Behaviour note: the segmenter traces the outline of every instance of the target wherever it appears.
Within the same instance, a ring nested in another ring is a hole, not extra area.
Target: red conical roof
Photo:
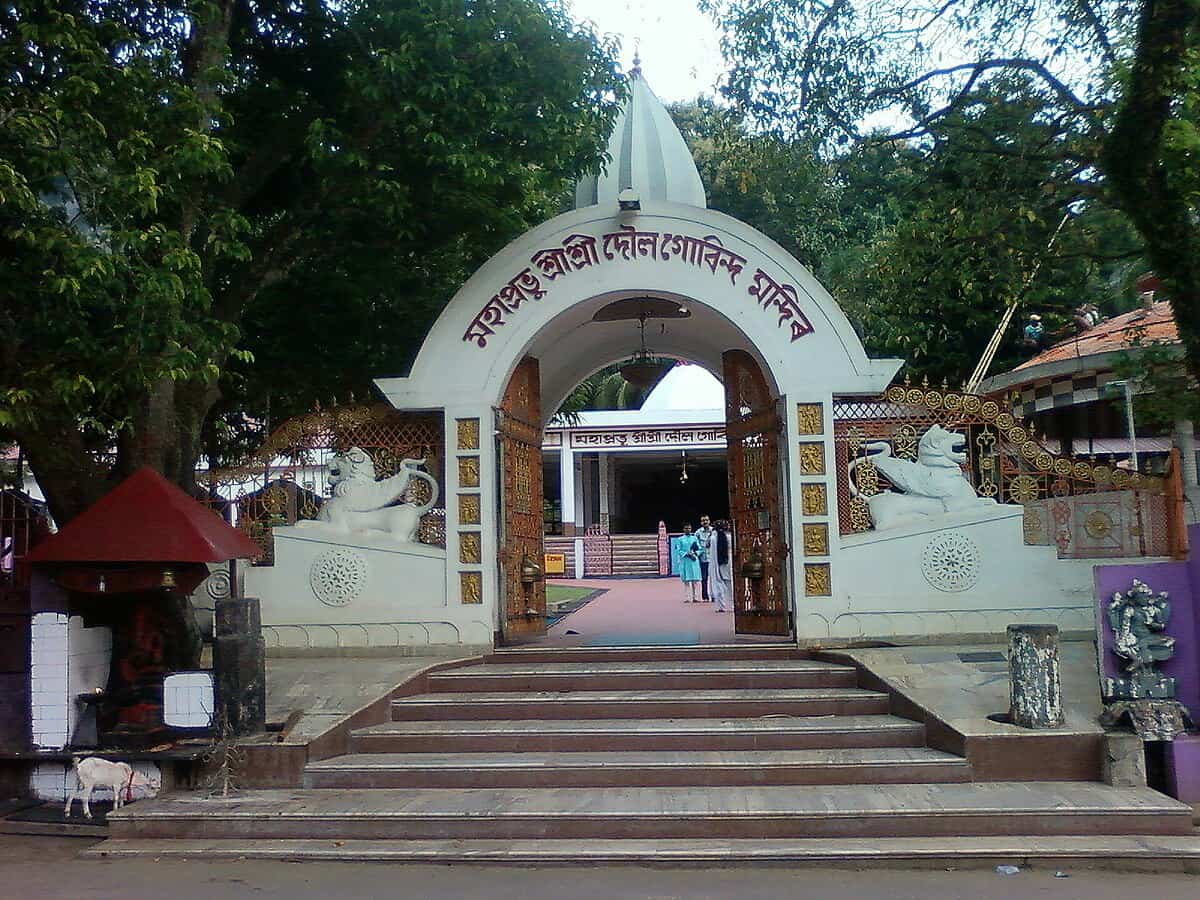
[[[142,467],[86,510],[67,523],[58,533],[41,542],[29,555],[29,562],[181,562],[212,563],[259,555],[260,548],[214,513],[148,467]]]

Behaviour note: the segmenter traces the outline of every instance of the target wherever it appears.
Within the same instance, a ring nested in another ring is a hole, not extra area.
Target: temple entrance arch
[[[900,361],[869,359],[845,315],[805,268],[763,234],[721,213],[694,206],[646,201],[638,211],[589,207],[566,213],[523,235],[491,259],[459,290],[431,329],[408,377],[379,379],[380,391],[400,410],[444,410],[446,426],[446,605],[480,604],[498,633],[529,634],[540,612],[521,598],[540,596],[535,588],[516,594],[519,560],[532,557],[533,494],[541,495],[540,464],[528,466],[536,481],[525,504],[523,465],[513,468],[521,443],[512,425],[532,426],[532,404],[517,403],[509,387],[524,380],[521,367],[537,365],[537,415],[542,426],[571,389],[595,369],[628,357],[638,345],[630,321],[598,321],[595,313],[618,300],[642,297],[676,300],[690,314],[646,333],[652,352],[691,360],[724,375],[729,351],[736,351],[737,371],[758,370],[753,401],[732,420],[752,494],[768,469],[776,473],[772,499],[750,502],[739,513],[749,538],[741,595],[754,587],[759,593],[747,600],[747,631],[780,633],[803,599],[809,619],[833,602],[836,555],[836,485],[833,479],[832,396],[879,394],[890,382]],[[506,472],[521,485],[519,497],[505,487]]]

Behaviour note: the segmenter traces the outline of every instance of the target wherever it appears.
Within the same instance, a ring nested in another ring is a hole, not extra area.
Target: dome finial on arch
[[[607,147],[608,163],[601,172],[586,175],[576,184],[575,209],[596,205],[606,206],[616,210],[618,197],[624,190],[633,190],[642,202],[664,201],[706,208],[707,204],[704,187],[689,148],[666,108],[649,87],[642,71],[640,53],[636,50],[629,78],[629,93],[617,114]]]

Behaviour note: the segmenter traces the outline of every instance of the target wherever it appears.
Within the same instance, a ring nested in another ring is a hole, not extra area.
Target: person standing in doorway
[[[684,525],[684,532],[681,539],[682,551],[679,562],[679,574],[685,589],[685,602],[690,603],[700,602],[697,597],[697,584],[701,581],[700,566],[700,543],[692,532],[692,527],[689,523]]]
[[[713,599],[710,594],[709,583],[710,556],[709,551],[710,543],[715,533],[709,516],[703,515],[700,519],[700,527],[695,534],[700,544],[699,567],[700,567],[702,599],[705,602],[709,602]]]
[[[709,569],[708,588],[710,597],[715,603],[715,610],[720,613],[725,612],[732,608],[732,565],[733,553],[732,536],[729,523],[721,519],[713,530],[709,543]]]

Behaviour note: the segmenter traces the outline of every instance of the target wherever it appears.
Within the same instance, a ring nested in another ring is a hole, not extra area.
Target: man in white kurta
[[[715,603],[716,612],[725,612],[732,608],[732,571],[733,549],[732,536],[726,522],[720,521],[709,533],[706,544],[707,554],[709,563],[707,584],[709,597]],[[721,553],[721,534],[725,537],[725,552]]]

